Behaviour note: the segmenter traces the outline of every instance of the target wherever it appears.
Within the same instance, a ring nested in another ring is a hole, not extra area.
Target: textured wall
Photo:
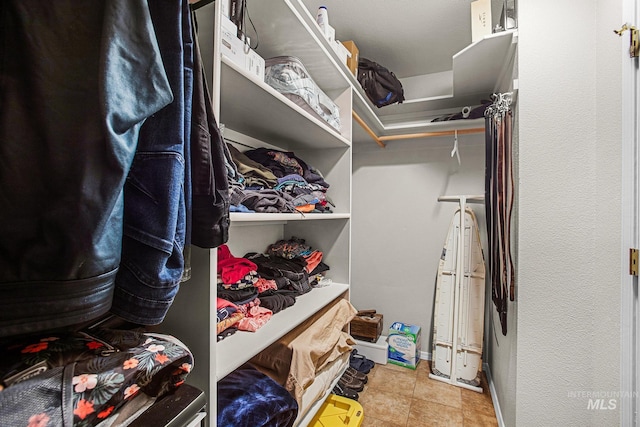
[[[586,393],[619,392],[619,342],[620,214],[620,41],[610,30],[620,25],[621,9],[618,1],[555,1],[519,2],[519,84],[520,163],[518,336],[516,422],[517,426],[566,425],[595,426],[619,424],[618,410],[589,409]]]

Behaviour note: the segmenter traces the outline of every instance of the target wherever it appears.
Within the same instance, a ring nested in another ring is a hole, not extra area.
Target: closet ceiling
[[[327,6],[330,25],[336,29],[336,38],[341,41],[352,40],[356,42],[361,56],[377,62],[393,71],[399,78],[416,76],[451,70],[452,66],[452,56],[471,43],[471,31],[470,0],[302,0],[306,7],[314,14],[320,4]]]

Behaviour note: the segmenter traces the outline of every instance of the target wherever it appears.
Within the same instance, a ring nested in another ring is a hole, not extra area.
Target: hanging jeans
[[[229,213],[229,187],[225,163],[224,142],[215,118],[209,92],[207,87],[203,65],[196,33],[194,31],[194,79],[193,90],[191,146],[192,160],[192,191],[193,195],[192,218],[192,224],[193,228],[192,241],[194,245],[204,248],[214,248],[227,242],[230,222]]]
[[[172,98],[146,0],[77,1],[3,0],[0,6],[0,162],[0,337],[37,332],[90,321],[106,313],[111,306],[116,272],[120,264],[124,209],[122,189],[134,156],[142,122],[169,103]],[[177,154],[172,161],[162,161],[169,169],[155,175],[181,174],[182,162]],[[147,159],[137,159],[135,170],[143,169]],[[147,218],[146,206],[137,208]],[[172,190],[171,197],[179,197],[179,191]],[[166,299],[164,295],[151,298]]]
[[[158,324],[162,322],[178,291],[184,268],[183,252],[186,240],[187,199],[185,195],[185,172],[189,159],[185,159],[185,142],[189,141],[193,76],[191,18],[187,0],[149,1],[149,7],[165,69],[173,94],[173,102],[149,118],[142,127],[135,158],[124,188],[125,207],[121,265],[116,278],[116,285],[111,312],[130,322],[146,325]]]

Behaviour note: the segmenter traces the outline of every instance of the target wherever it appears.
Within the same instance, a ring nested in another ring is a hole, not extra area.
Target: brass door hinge
[[[640,44],[638,30],[636,27],[625,23],[619,30],[614,30],[614,32],[620,36],[627,30],[631,31],[630,32],[630,42],[629,53],[631,58],[639,57],[640,53]]]
[[[638,270],[638,266],[639,250],[634,248],[630,248],[629,263],[629,274],[633,276],[637,276],[639,275]]]

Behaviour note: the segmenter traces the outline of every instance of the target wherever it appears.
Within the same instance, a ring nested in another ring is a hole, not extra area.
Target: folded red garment
[[[238,329],[244,331],[255,332],[261,327],[269,321],[272,316],[272,311],[266,308],[258,306],[255,306],[250,309],[245,317],[238,322]]]
[[[275,280],[270,280],[262,278],[258,278],[258,279],[254,285],[257,289],[259,294],[264,292],[268,290],[278,290],[277,284],[276,284]]]
[[[307,262],[307,266],[305,268],[308,273],[309,273],[314,270],[317,266],[322,260],[323,256],[323,252],[317,250],[315,251],[314,251],[310,254],[304,257],[306,262]]]
[[[222,245],[218,247],[218,260],[217,271],[224,284],[233,284],[239,281],[251,272],[257,270],[257,265],[245,258],[237,258],[233,256],[226,245]]]

